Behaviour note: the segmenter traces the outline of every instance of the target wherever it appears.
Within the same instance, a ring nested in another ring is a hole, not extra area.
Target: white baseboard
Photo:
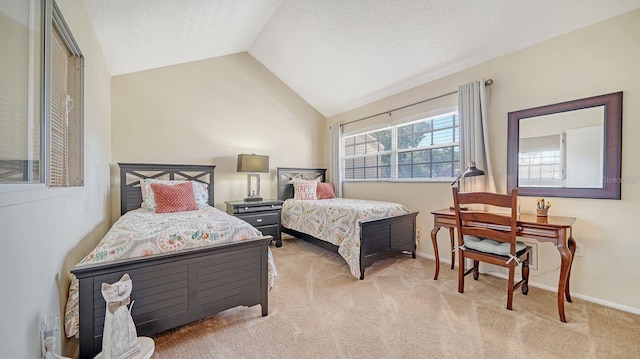
[[[623,311],[635,314],[640,314],[640,308],[636,308],[594,297],[574,292],[571,293],[572,298],[576,298],[601,305]],[[530,286],[546,290],[557,293],[557,287],[539,283],[532,281],[530,276],[529,284]],[[508,277],[503,273],[497,272],[487,272],[482,274],[487,274],[506,279]],[[432,255],[421,253],[416,253],[417,256],[435,261],[434,255]],[[448,259],[441,258],[441,264],[445,263],[449,266],[452,262]]]

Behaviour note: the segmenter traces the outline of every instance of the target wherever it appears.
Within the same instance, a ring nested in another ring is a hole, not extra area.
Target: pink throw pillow
[[[316,194],[316,190],[318,182],[314,181],[297,180],[293,182],[294,190],[294,199],[303,200],[317,200]]]
[[[171,185],[152,183],[150,185],[154,195],[156,207],[155,213],[166,213],[196,210],[199,208],[196,203],[193,189],[193,185],[189,182],[179,183],[180,184]]]
[[[336,198],[332,184],[330,183],[319,182],[317,185],[316,193],[317,199],[327,199]]]

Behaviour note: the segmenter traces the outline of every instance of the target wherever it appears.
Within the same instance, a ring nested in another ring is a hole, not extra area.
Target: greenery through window
[[[422,119],[374,131],[350,135],[343,138],[344,170],[343,179],[348,180],[421,179],[455,178],[460,172],[459,157],[459,119],[456,111],[442,115]]]

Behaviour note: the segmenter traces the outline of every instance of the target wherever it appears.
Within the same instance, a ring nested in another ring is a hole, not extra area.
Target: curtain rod
[[[372,115],[362,118],[339,124],[341,126],[352,123],[361,121],[382,115],[387,114],[391,115],[392,112],[420,104],[437,99],[457,93],[459,91],[455,91],[440,95],[427,99],[423,100],[386,111],[376,114]],[[494,81],[491,79],[485,80],[485,87],[492,85]]]

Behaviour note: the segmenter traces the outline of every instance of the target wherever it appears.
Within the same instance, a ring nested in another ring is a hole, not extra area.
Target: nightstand
[[[247,222],[262,232],[263,235],[271,235],[276,243],[276,247],[282,247],[281,232],[281,219],[280,215],[283,201],[277,200],[265,200],[256,202],[234,201],[229,201],[225,202],[227,206],[226,209],[227,213],[231,214]]]

